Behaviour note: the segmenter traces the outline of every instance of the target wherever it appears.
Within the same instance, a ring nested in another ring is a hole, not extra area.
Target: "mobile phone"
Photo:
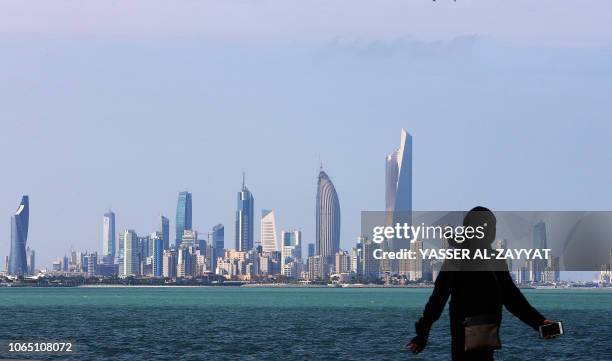
[[[539,331],[541,339],[542,338],[554,337],[558,337],[564,333],[563,329],[563,325],[561,321],[557,322],[556,322],[539,326]]]

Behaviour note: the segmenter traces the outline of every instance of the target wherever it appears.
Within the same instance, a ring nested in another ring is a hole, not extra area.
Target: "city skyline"
[[[349,248],[359,235],[360,210],[380,210],[384,202],[384,155],[396,148],[397,131],[406,127],[414,137],[413,210],[469,209],[478,204],[494,209],[606,210],[612,198],[612,173],[606,167],[612,135],[611,112],[612,57],[609,3],[588,2],[594,6],[573,7],[548,1],[523,6],[457,3],[413,4],[396,2],[398,11],[382,16],[383,7],[370,7],[364,1],[294,6],[282,4],[274,14],[246,4],[175,6],[151,9],[143,1],[120,11],[118,4],[91,4],[88,10],[73,4],[57,4],[33,7],[16,2],[4,7],[0,29],[4,35],[0,52],[0,95],[4,101],[0,150],[7,155],[0,197],[0,213],[6,216],[0,227],[6,245],[10,242],[10,218],[22,194],[29,194],[34,202],[27,244],[37,251],[37,264],[49,265],[57,245],[99,251],[101,214],[108,209],[117,211],[116,231],[130,227],[140,231],[158,229],[160,213],[171,219],[171,244],[175,241],[176,193],[187,188],[194,195],[193,228],[207,230],[219,222],[227,226],[227,248],[234,242],[235,198],[243,170],[249,175],[248,186],[257,199],[257,209],[274,209],[278,231],[301,224],[305,243],[314,242],[313,185],[321,158],[342,198],[341,248]],[[425,11],[443,16],[448,26],[442,28],[415,15]],[[227,5],[238,15],[227,19],[237,26],[218,26]],[[324,13],[326,22],[312,21],[310,16]],[[8,257],[9,247],[0,247],[0,258]]]

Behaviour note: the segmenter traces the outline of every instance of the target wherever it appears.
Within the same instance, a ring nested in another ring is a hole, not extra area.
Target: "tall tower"
[[[103,215],[103,260],[107,263],[112,264],[114,261],[116,251],[115,244],[115,213],[111,211],[108,212]]]
[[[212,232],[213,256],[212,264],[213,264],[212,271],[216,270],[217,263],[217,259],[223,256],[225,247],[224,242],[224,227],[222,224],[218,224],[213,227]]]
[[[388,212],[412,212],[412,136],[403,128],[401,134],[400,147],[395,151],[386,156],[386,176],[385,185],[386,183],[385,195],[386,205],[385,210]]]
[[[15,275],[24,275],[28,273],[26,250],[26,246],[29,222],[29,197],[24,195],[16,212],[11,218],[11,245],[9,257],[8,273]]]
[[[120,274],[124,276],[138,275],[139,271],[139,259],[138,240],[138,236],[134,230],[126,230],[124,233],[124,253],[123,268]]]
[[[170,249],[169,232],[169,219],[162,215],[160,215],[160,228],[159,232],[161,233],[163,244],[163,249],[166,250]]]
[[[262,215],[260,229],[260,237],[262,248],[264,252],[272,252],[278,250],[276,233],[275,216],[274,211],[270,210],[262,210]]]
[[[245,185],[245,178],[243,173],[243,180],[242,189],[237,196],[237,206],[235,226],[236,233],[235,234],[235,249],[238,251],[249,251],[253,249],[254,227],[254,197]]]
[[[386,221],[388,225],[393,225],[397,223],[406,223],[412,225],[412,137],[405,129],[401,129],[400,144],[398,149],[386,156],[385,161],[386,165],[385,184],[385,199]],[[390,239],[383,244],[382,247],[389,250],[394,251],[401,249],[407,249],[411,247],[410,242],[403,239],[402,240]],[[381,271],[395,273],[400,272],[400,263],[396,260],[391,260],[385,259],[380,262]]]
[[[318,178],[317,187],[316,210],[316,255],[323,257],[328,264],[332,264],[334,260],[335,254],[339,250],[341,217],[340,216],[340,206],[338,196],[334,186],[330,178],[321,168]]]
[[[177,249],[180,245],[181,241],[184,231],[192,229],[192,194],[186,191],[183,191],[179,193],[177,205],[176,216],[176,232],[175,245]]]

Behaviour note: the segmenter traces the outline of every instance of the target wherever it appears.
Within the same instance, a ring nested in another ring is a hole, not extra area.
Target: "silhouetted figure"
[[[469,317],[484,315],[495,315],[501,325],[502,305],[510,312],[536,331],[540,325],[551,323],[535,309],[531,306],[514,283],[504,260],[446,260],[435,282],[435,287],[426,305],[422,316],[415,324],[417,336],[413,338],[407,346],[415,353],[421,352],[426,345],[430,329],[433,323],[438,320],[450,295],[449,311],[450,321],[452,361],[472,360],[493,360],[493,349],[464,351],[465,343],[464,321]],[[472,255],[476,249],[488,249],[495,238],[496,219],[491,211],[483,207],[476,207],[467,214],[464,220],[464,226],[474,226],[486,224],[484,239],[473,239],[460,244],[451,240],[451,244],[456,248],[469,248]]]

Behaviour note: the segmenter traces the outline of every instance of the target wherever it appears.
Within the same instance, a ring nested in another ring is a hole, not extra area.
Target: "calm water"
[[[433,327],[427,349],[417,357],[404,351],[403,345],[413,334],[413,327],[430,293],[431,289],[288,289],[216,287],[212,288],[43,288],[0,289],[0,341],[19,340],[73,340],[79,353],[68,356],[17,356],[0,353],[0,358],[94,360],[204,360],[227,359],[264,360],[278,359],[357,360],[445,360],[450,358],[447,312]],[[612,360],[612,291],[598,290],[523,290],[530,302],[549,318],[563,320],[567,332],[561,339],[541,341],[535,332],[506,313],[502,330],[503,349],[496,355],[498,360]]]

